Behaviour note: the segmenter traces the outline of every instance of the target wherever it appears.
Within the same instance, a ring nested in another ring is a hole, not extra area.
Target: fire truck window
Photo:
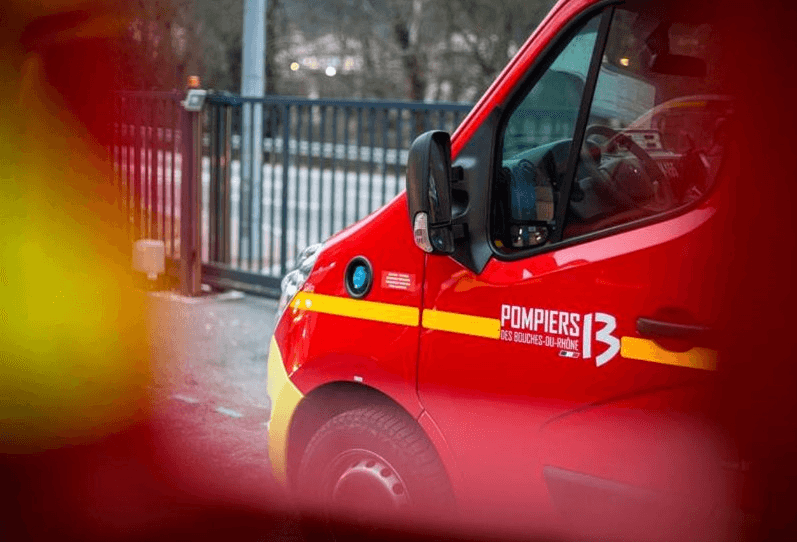
[[[554,208],[571,145],[589,66],[596,40],[600,15],[588,22],[570,39],[528,91],[516,104],[505,125],[501,163],[494,192],[493,223],[494,241],[497,249],[508,251],[541,245],[547,242],[554,223]]]
[[[702,197],[714,182],[725,148],[727,127],[733,113],[733,102],[722,90],[719,69],[722,42],[709,24],[685,10],[685,16],[654,10],[616,9],[611,26],[593,99],[576,177],[573,182],[564,233],[566,239],[598,231],[686,206]]]

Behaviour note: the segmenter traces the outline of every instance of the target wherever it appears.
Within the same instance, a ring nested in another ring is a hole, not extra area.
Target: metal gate
[[[279,295],[279,282],[304,247],[325,239],[385,204],[403,189],[408,146],[419,133],[433,128],[452,132],[472,107],[468,105],[373,101],[315,100],[279,97],[248,98],[227,94],[209,94],[201,112],[191,115],[180,106],[181,94],[129,93],[119,95],[119,122],[115,129],[114,159],[128,214],[131,239],[152,238],[164,240],[172,274],[187,266],[180,259],[200,255],[202,283],[274,296]],[[195,215],[199,243],[187,248],[184,241],[191,236],[191,228],[181,218]],[[192,211],[190,204],[195,194],[198,208]],[[193,190],[183,184],[182,179],[190,179]]]
[[[200,263],[194,247],[199,241],[199,232],[195,225],[199,199],[195,182],[182,182],[183,179],[196,179],[201,120],[200,114],[187,111],[182,105],[183,92],[120,92],[115,97],[112,112],[110,154],[114,164],[114,182],[118,190],[120,207],[126,219],[125,225],[130,242],[140,239],[156,239],[164,242],[166,257],[166,273],[179,281],[182,292],[188,296],[199,292]]]

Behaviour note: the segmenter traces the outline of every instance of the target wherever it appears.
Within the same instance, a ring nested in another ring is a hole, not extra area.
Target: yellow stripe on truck
[[[488,318],[457,313],[425,309],[423,313],[422,326],[428,329],[437,330],[495,339],[500,339],[501,324],[499,319]]]
[[[695,347],[685,352],[673,352],[663,348],[651,340],[623,336],[621,340],[621,356],[625,358],[703,370],[717,371],[717,352],[708,348]]]
[[[291,302],[291,307],[296,309],[381,322],[409,326],[417,326],[419,319],[419,311],[416,307],[360,300],[312,293],[299,292]]]
[[[279,483],[286,486],[287,478],[287,456],[288,430],[292,416],[303,396],[291,381],[284,366],[282,356],[275,340],[272,336],[269,353],[268,364],[268,379],[267,383],[268,395],[271,400],[271,414],[269,424],[269,436],[268,441],[269,457],[273,473]]]

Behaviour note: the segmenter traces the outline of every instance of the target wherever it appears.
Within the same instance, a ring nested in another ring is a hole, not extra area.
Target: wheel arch
[[[399,410],[415,423],[431,442],[437,453],[440,457],[439,440],[428,433],[426,428],[399,403],[380,390],[361,383],[337,381],[325,384],[314,389],[303,398],[297,407],[291,420],[288,434],[287,457],[287,475],[288,483],[291,487],[295,486],[297,472],[305,449],[313,435],[328,421],[344,411],[371,405],[386,405]],[[452,474],[447,473],[450,480]]]

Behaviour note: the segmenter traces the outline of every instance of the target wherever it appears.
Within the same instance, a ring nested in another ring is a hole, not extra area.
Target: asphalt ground
[[[277,306],[277,300],[245,295],[234,291],[192,298],[186,298],[170,292],[156,292],[149,295],[151,306],[149,318],[152,355],[155,373],[156,396],[162,398],[166,396],[179,402],[211,408],[226,416],[244,420],[265,422],[270,408],[266,391],[268,349],[275,322]]]
[[[266,390],[268,348],[275,321],[277,301],[233,292],[187,298],[168,292],[150,293],[151,304],[149,317],[152,359],[155,376],[153,392],[154,406],[153,428],[160,453],[168,457],[175,477],[189,492],[215,495],[256,507],[288,504],[284,494],[271,475],[267,452],[268,438],[266,425],[270,408]]]
[[[0,511],[0,540],[90,540],[103,541],[186,540],[303,541],[294,507],[271,475],[267,450],[268,438],[266,427],[269,411],[266,387],[268,344],[273,330],[277,301],[231,293],[188,299],[167,292],[147,294],[150,354],[153,377],[150,391],[151,403],[148,415],[118,433],[99,435],[90,442],[43,451],[33,454],[0,456],[0,492],[4,497]]]

